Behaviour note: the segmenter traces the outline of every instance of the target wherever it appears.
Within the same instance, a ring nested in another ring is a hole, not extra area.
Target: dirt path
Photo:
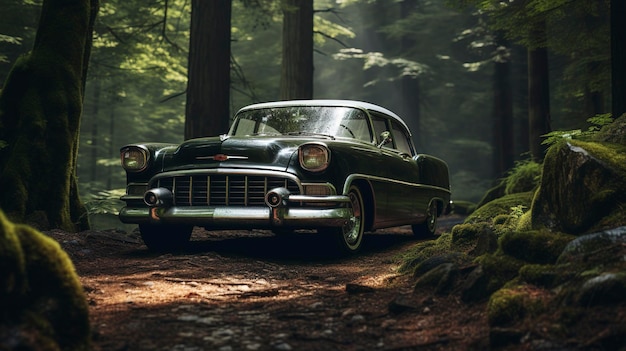
[[[220,232],[195,231],[189,249],[182,253],[161,255],[148,252],[136,236],[113,232],[91,232],[76,234],[50,232],[71,256],[88,295],[96,349],[103,350],[419,350],[480,349],[488,336],[483,305],[468,306],[451,297],[434,297],[426,293],[414,293],[408,277],[397,274],[401,254],[415,243],[407,227],[368,235],[363,252],[357,256],[345,258],[326,257],[322,246],[314,234],[300,234],[294,237],[277,237],[267,232],[224,231]]]

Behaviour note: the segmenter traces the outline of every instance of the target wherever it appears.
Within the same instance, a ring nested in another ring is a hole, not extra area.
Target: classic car
[[[143,241],[149,249],[163,251],[179,248],[189,241],[194,225],[208,229],[268,229],[279,235],[287,235],[301,229],[312,230],[332,242],[334,248],[347,253],[359,251],[365,233],[384,228],[410,225],[415,236],[422,238],[433,236],[437,226],[437,218],[449,207],[450,195],[448,168],[445,162],[435,157],[416,152],[408,126],[400,117],[385,108],[370,103],[346,100],[297,100],[254,104],[240,109],[236,114],[228,134],[187,140],[181,144],[145,143],[132,144],[121,147],[121,162],[127,176],[126,194],[121,198],[127,204],[118,214],[122,222],[138,224]]]

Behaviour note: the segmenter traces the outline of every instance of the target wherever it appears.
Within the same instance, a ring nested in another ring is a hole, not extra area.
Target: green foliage
[[[125,194],[126,189],[122,188],[121,189],[103,190],[97,190],[93,193],[83,193],[81,196],[90,215],[97,214],[112,214],[116,215],[119,214],[119,210],[124,206],[124,202],[120,201],[120,197]]]
[[[542,165],[530,159],[522,161],[516,161],[514,167],[508,173],[506,177],[503,181],[505,186],[505,194],[513,194],[531,191],[536,189],[540,182],[542,171]]]
[[[546,139],[542,141],[542,144],[551,146],[562,140],[569,140],[574,139],[589,140],[596,136],[603,127],[612,123],[613,119],[611,113],[597,115],[586,120],[591,124],[585,131],[579,129],[563,131],[559,130],[553,131],[543,136]]]
[[[525,208],[530,208],[531,202],[534,192],[527,192],[508,195],[491,201],[477,209],[469,216],[466,218],[465,223],[491,222],[497,215],[510,215],[513,207],[514,208],[521,206]]]

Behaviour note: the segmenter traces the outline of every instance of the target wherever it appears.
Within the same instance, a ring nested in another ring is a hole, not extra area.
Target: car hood
[[[283,171],[287,169],[291,159],[297,152],[297,147],[303,143],[302,139],[267,137],[252,138],[248,137],[211,137],[194,139],[184,142],[171,154],[164,158],[163,170],[168,171],[188,169],[219,168],[223,167],[232,168],[254,168]]]

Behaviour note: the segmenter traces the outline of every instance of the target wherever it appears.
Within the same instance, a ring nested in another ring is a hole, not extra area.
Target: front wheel
[[[355,253],[360,250],[364,232],[365,222],[365,211],[363,197],[358,187],[354,185],[350,187],[348,195],[350,200],[350,206],[353,212],[352,216],[345,225],[341,227],[324,229],[324,232],[332,236],[333,240],[341,252],[346,253]]]
[[[438,211],[438,206],[436,201],[431,200],[428,207],[426,214],[426,218],[423,223],[417,224],[412,225],[412,230],[415,237],[422,239],[432,238],[435,235],[437,227]]]
[[[163,252],[174,251],[183,247],[190,239],[193,228],[192,226],[186,226],[166,224],[144,224],[139,226],[142,239],[149,250]]]

